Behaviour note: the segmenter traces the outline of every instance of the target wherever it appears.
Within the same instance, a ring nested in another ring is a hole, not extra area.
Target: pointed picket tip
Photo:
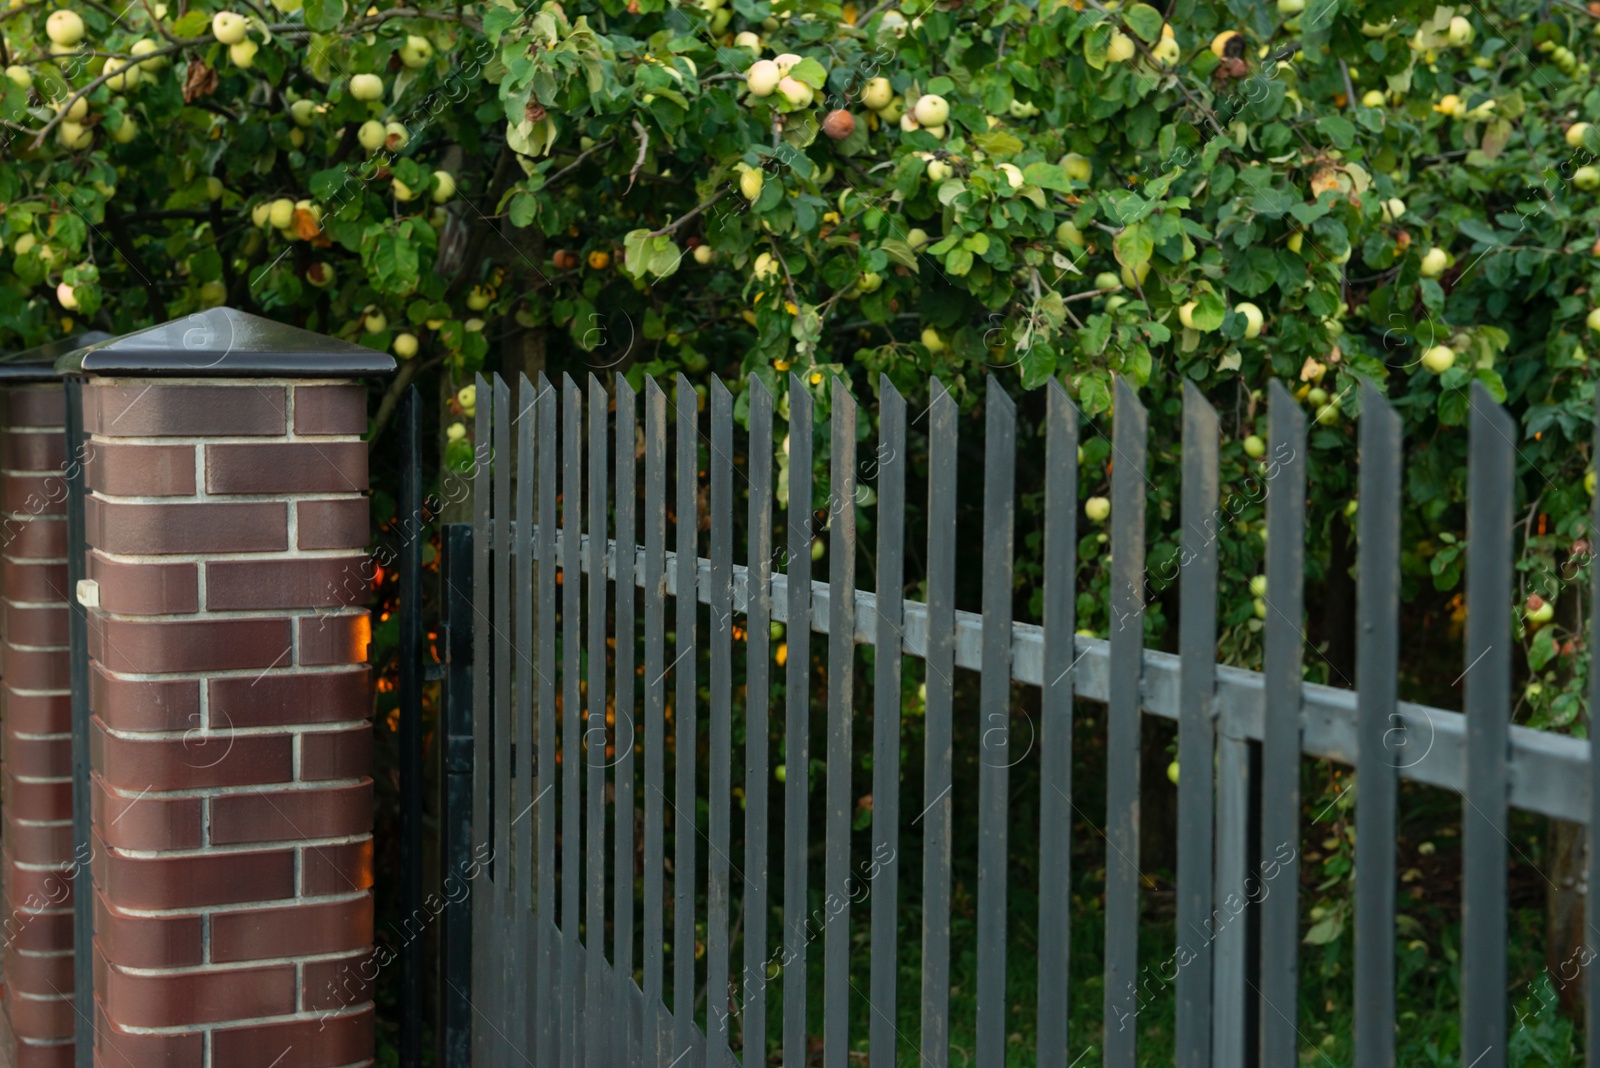
[[[553,387],[545,372],[542,370],[537,373],[536,380],[538,387],[538,393],[541,398],[553,389]]]
[[[732,393],[724,383],[720,376],[714,374],[711,378],[710,392],[712,400],[720,400],[732,397]]]
[[[771,390],[760,376],[752,375],[747,379],[748,389],[752,396],[752,406],[757,398],[763,399],[770,403],[773,397]]]
[[[987,375],[986,390],[986,402],[991,412],[998,411],[1013,419],[1015,415],[1015,402],[996,375]]]
[[[687,416],[692,413],[697,414],[699,409],[699,397],[690,381],[684,373],[680,372],[674,376],[675,398],[675,407],[681,416]]]
[[[1077,411],[1077,405],[1063,384],[1058,378],[1052,377],[1047,382],[1047,390],[1049,398],[1049,402],[1052,406],[1063,401],[1072,406],[1073,410]]]
[[[615,380],[615,389],[619,404],[625,402],[632,402],[637,396],[637,392],[625,376],[618,374]]]
[[[1474,425],[1479,423],[1503,436],[1509,445],[1514,443],[1514,424],[1512,418],[1481,380],[1473,380],[1470,397]]]
[[[607,392],[605,387],[594,373],[591,371],[588,376],[589,381],[588,386],[591,399],[591,403],[597,403],[600,399],[605,397]]]
[[[1183,391],[1183,412],[1185,420],[1193,424],[1195,428],[1208,438],[1214,438],[1220,434],[1220,421],[1215,408],[1193,381],[1186,378]]]
[[[648,398],[665,398],[665,391],[656,377],[651,374],[647,374],[644,379],[645,383],[645,392]]]
[[[1124,375],[1116,375],[1113,396],[1113,416],[1122,413],[1125,404],[1131,406],[1130,413],[1143,418],[1146,414],[1146,410],[1138,396],[1137,392]]]
[[[1275,378],[1269,383],[1269,436],[1303,438],[1307,425],[1307,415],[1300,403],[1281,381]],[[1280,419],[1285,421],[1281,429],[1275,422]]]
[[[224,306],[202,311],[114,338],[104,338],[60,355],[54,369],[63,374],[86,374],[127,376],[353,378],[392,374],[397,367],[392,355]]]
[[[850,384],[840,376],[834,374],[831,378],[831,398],[833,406],[837,408],[842,406],[855,411],[858,402],[851,391]]]

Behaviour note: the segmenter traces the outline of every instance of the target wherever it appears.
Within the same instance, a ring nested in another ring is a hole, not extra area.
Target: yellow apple
[[[894,98],[893,90],[888,78],[882,77],[875,77],[868,80],[863,89],[861,100],[864,105],[873,110],[880,110],[887,106]]]
[[[1442,248],[1432,247],[1423,256],[1421,264],[1421,275],[1425,278],[1437,278],[1442,275],[1448,265],[1448,255]]]
[[[1235,312],[1243,316],[1246,320],[1245,337],[1249,339],[1257,338],[1261,333],[1264,321],[1263,313],[1258,306],[1250,302],[1240,302],[1234,306]]]
[[[218,42],[224,45],[232,45],[245,40],[249,25],[247,17],[229,11],[220,11],[213,16],[211,26],[213,34]]]
[[[1447,346],[1440,345],[1428,349],[1421,358],[1422,365],[1429,371],[1435,374],[1441,374],[1452,366],[1455,361],[1455,352]]]
[[[769,97],[776,89],[783,76],[776,63],[770,60],[758,60],[747,70],[745,75],[747,86],[752,94],[759,97]]]
[[[366,102],[378,101],[384,96],[385,90],[384,83],[378,75],[372,74],[357,74],[350,78],[349,87],[350,93],[356,100]]]
[[[82,18],[74,10],[62,9],[51,13],[46,21],[46,34],[52,43],[63,46],[74,46],[84,38],[86,30]]]
[[[1104,522],[1109,516],[1111,509],[1111,502],[1105,496],[1092,496],[1085,501],[1085,514],[1092,521],[1098,523]]]
[[[401,360],[409,360],[415,356],[419,347],[418,339],[414,334],[407,332],[397,335],[392,342],[392,349],[397,358]]]

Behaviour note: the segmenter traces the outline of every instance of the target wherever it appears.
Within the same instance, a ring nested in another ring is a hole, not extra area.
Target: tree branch
[[[654,237],[673,233],[717,203],[726,194],[727,188],[723,188],[681,217],[665,226],[652,232],[649,236]]]

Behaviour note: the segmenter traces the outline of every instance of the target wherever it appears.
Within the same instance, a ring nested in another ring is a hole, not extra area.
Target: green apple
[[[317,288],[326,288],[331,285],[335,277],[333,266],[324,262],[318,262],[308,265],[305,275],[307,283]]]
[[[1264,455],[1266,451],[1265,441],[1261,437],[1252,434],[1246,437],[1243,442],[1243,449],[1249,457],[1258,459]]]
[[[1437,278],[1442,275],[1448,265],[1448,255],[1442,248],[1432,247],[1423,256],[1420,267],[1422,278]]]
[[[1122,282],[1114,272],[1101,272],[1094,278],[1094,284],[1096,289],[1110,292],[1120,290],[1122,286]]]
[[[781,53],[773,61],[779,72],[780,78],[786,77],[793,68],[803,61],[803,57],[793,53]]]
[[[1381,202],[1380,207],[1381,215],[1384,222],[1398,222],[1407,210],[1404,201],[1397,197]]]
[[[1306,0],[1277,0],[1277,9],[1280,15],[1291,17],[1302,13],[1306,6]]]
[[[46,35],[53,44],[70,47],[76,45],[84,38],[86,30],[83,20],[76,12],[69,9],[61,9],[51,13],[46,21]]]
[[[917,227],[913,227],[907,232],[905,240],[907,244],[914,250],[918,250],[925,246],[930,242],[930,238],[924,229]]]
[[[779,764],[774,767],[774,777],[778,782],[782,783],[786,782],[786,764]]]
[[[941,96],[934,94],[926,94],[918,98],[913,110],[917,122],[924,126],[942,126],[947,122],[949,114],[949,103]]]
[[[1382,90],[1373,89],[1368,91],[1362,96],[1361,101],[1362,105],[1369,108],[1380,108],[1384,106],[1386,101]]]
[[[1253,597],[1264,597],[1267,590],[1267,580],[1265,575],[1254,575],[1249,582],[1249,588]]]
[[[291,104],[290,109],[291,117],[295,124],[302,127],[307,127],[312,124],[316,111],[316,103],[309,99],[300,99]]]
[[[1020,168],[1010,163],[1001,163],[998,168],[1002,173],[1011,189],[1018,190],[1022,188],[1025,183],[1024,176]]]
[[[1565,133],[1565,142],[1570,147],[1577,148],[1582,146],[1585,133],[1590,128],[1590,124],[1586,122],[1578,122],[1571,125]]]
[[[409,142],[410,136],[409,132],[403,124],[396,121],[391,121],[385,125],[385,145],[390,152],[398,152],[404,149]]]
[[[1600,332],[1600,308],[1594,308],[1588,315],[1586,319],[1587,326],[1593,331]]]
[[[414,69],[423,67],[430,61],[434,53],[433,45],[427,38],[417,35],[408,35],[404,43],[399,50],[399,54],[402,64],[408,68]]]
[[[228,52],[230,61],[233,65],[241,69],[248,69],[252,67],[259,47],[254,41],[246,39],[229,46]]]
[[[375,152],[382,147],[385,139],[385,129],[383,124],[376,120],[368,120],[359,127],[357,133],[357,141],[367,152]]]
[[[936,329],[930,326],[923,329],[920,336],[921,343],[926,347],[931,354],[937,354],[945,350],[946,344]]]
[[[820,538],[816,538],[811,545],[811,557],[813,561],[818,561],[822,559],[826,552],[826,543]]]
[[[5,68],[5,76],[14,84],[25,90],[31,89],[33,83],[33,77],[28,68],[16,65],[10,65]]]
[[[130,61],[113,58],[107,60],[102,73],[108,75],[105,85],[114,92],[124,92],[138,84],[140,73],[138,65],[130,65]]]
[[[1098,523],[1105,521],[1111,512],[1111,503],[1108,498],[1101,496],[1090,496],[1085,503],[1085,514],[1092,521]]]
[[[363,326],[366,332],[372,334],[382,333],[388,327],[388,321],[385,314],[374,306],[369,306],[366,310],[363,317]]]
[[[1455,361],[1455,352],[1445,345],[1430,347],[1421,358],[1422,365],[1429,371],[1435,374],[1440,374],[1452,367]]]
[[[934,159],[927,164],[927,176],[931,182],[941,182],[953,176],[953,168],[945,161],[938,159]]]
[[[1552,621],[1555,613],[1553,603],[1536,594],[1531,594],[1527,599],[1525,606],[1529,620],[1536,624],[1543,624]]]
[[[58,103],[57,108],[58,112],[63,112],[63,121],[67,122],[80,123],[88,116],[88,100],[84,97],[78,97],[63,111]]]
[[[1132,39],[1126,34],[1119,30],[1114,30],[1107,48],[1106,57],[1107,62],[1116,63],[1125,62],[1133,58],[1136,52],[1136,48]]]
[[[762,48],[760,36],[750,31],[743,31],[735,36],[734,46],[748,50],[752,55],[759,56]]]
[[[1264,314],[1258,306],[1250,302],[1240,302],[1234,307],[1235,312],[1243,316],[1246,320],[1245,335],[1247,339],[1257,338],[1261,333],[1264,321]]]
[[[111,138],[115,143],[124,144],[132,142],[137,136],[139,129],[134,120],[129,115],[123,115],[119,125],[110,131]]]
[[[1173,785],[1177,785],[1179,780],[1180,766],[1178,760],[1174,759],[1170,763],[1167,768],[1167,776]]]
[[[213,34],[218,42],[224,45],[231,45],[244,41],[250,24],[245,16],[229,11],[220,11],[213,16],[211,26]]]
[[[1064,155],[1059,162],[1069,180],[1088,183],[1092,180],[1093,172],[1093,163],[1086,157],[1075,152]]]
[[[1070,219],[1058,225],[1055,232],[1055,238],[1058,245],[1064,248],[1070,246],[1082,248],[1086,242],[1081,231]]]
[[[797,107],[808,107],[814,102],[814,91],[811,86],[797,79],[785,76],[778,83],[778,92],[787,102]]]
[[[1461,16],[1454,16],[1449,23],[1447,33],[1448,42],[1453,47],[1461,47],[1471,42],[1474,37],[1474,27],[1469,20]]]
[[[707,265],[714,261],[715,255],[714,251],[709,245],[703,244],[695,246],[692,254],[696,263],[702,265]]]
[[[215,307],[221,305],[227,299],[227,289],[223,282],[216,280],[210,280],[200,285],[199,296],[201,303],[207,307]]]
[[[79,303],[73,286],[63,281],[57,286],[56,291],[57,300],[62,308],[70,311],[78,309]]]
[[[1160,66],[1169,67],[1178,62],[1181,57],[1181,48],[1173,37],[1164,36],[1151,50],[1151,58]]]
[[[783,76],[775,62],[771,60],[757,60],[746,72],[745,77],[748,89],[755,97],[769,97],[777,88]]]
[[[453,176],[448,172],[441,170],[433,172],[431,197],[435,203],[442,204],[447,202],[453,198],[457,190],[456,182]]]
[[[446,434],[447,440],[452,442],[463,440],[467,437],[467,430],[464,424],[458,421],[451,424],[447,427]]]
[[[764,186],[764,172],[758,168],[752,168],[745,171],[740,175],[739,186],[741,193],[747,201],[754,202],[760,195]]]
[[[92,144],[93,138],[92,133],[89,129],[78,123],[64,120],[58,127],[58,139],[62,145],[70,150],[76,151],[86,149]]]
[[[349,87],[350,93],[356,100],[366,102],[378,101],[384,96],[385,90],[384,83],[378,75],[372,74],[357,74],[350,78]]]
[[[495,298],[492,290],[483,286],[474,286],[467,296],[466,301],[469,310],[480,311],[486,310]]]
[[[290,226],[293,220],[294,202],[287,198],[279,198],[271,202],[269,209],[269,223],[275,229],[282,230]]]
[[[1600,169],[1592,165],[1586,165],[1578,168],[1573,174],[1572,182],[1579,190],[1590,191],[1600,187]]]
[[[868,80],[863,89],[861,100],[864,105],[873,110],[880,110],[888,105],[894,98],[893,90],[889,79],[884,77],[875,77]]]
[[[141,39],[133,42],[129,50],[131,55],[135,57],[147,56],[163,47],[157,42],[150,39]],[[169,60],[167,56],[162,55],[144,59],[139,63],[141,69],[147,72],[157,71],[169,65]]]
[[[404,332],[397,335],[393,340],[391,346],[396,357],[401,360],[409,360],[415,356],[419,348],[419,341],[413,333]]]

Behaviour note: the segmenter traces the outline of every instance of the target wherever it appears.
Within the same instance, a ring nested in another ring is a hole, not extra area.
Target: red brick
[[[364,722],[346,730],[310,732],[300,735],[301,751],[299,765],[299,778],[304,781],[361,778],[372,774],[373,746],[373,735],[370,723]]]
[[[331,500],[299,501],[296,506],[298,536],[297,547],[304,550],[343,549],[360,549],[369,542],[370,508],[366,497]]]
[[[6,965],[6,983],[8,990],[44,996],[73,991],[74,960],[70,954],[42,955],[15,953],[8,955]]]
[[[283,502],[148,503],[144,504],[110,502],[92,495],[85,500],[87,544],[109,552],[136,554],[271,551],[287,549],[286,507]]]
[[[275,1024],[259,1024],[241,1028],[219,1029],[212,1034],[213,1063],[228,1068],[284,1068],[292,1062],[294,1068],[331,1068],[368,1061],[374,1056],[374,1026],[373,1011],[370,1006],[357,1012]],[[292,1048],[292,1056],[284,1056]]]
[[[206,446],[206,488],[209,493],[327,493],[362,492],[367,489],[367,445],[363,442],[330,441],[314,443],[211,444]]]
[[[97,442],[85,465],[88,489],[110,496],[190,496],[196,492],[195,447],[185,444],[148,445],[112,442]]]
[[[18,906],[9,913],[3,927],[3,936],[8,942],[11,949],[28,952],[46,952],[72,948],[74,935],[74,913],[66,908],[47,912],[27,912]]]
[[[0,467],[16,471],[58,471],[63,469],[67,456],[65,432],[19,429],[0,432]]]
[[[74,1068],[74,1045],[70,1042],[35,1042],[23,1039],[19,1039],[12,1064],[14,1068]]]
[[[283,849],[153,858],[128,857],[112,851],[98,838],[93,865],[96,885],[103,888],[108,900],[121,907],[133,909],[172,909],[284,899],[294,894],[294,850]]]
[[[5,819],[4,833],[6,849],[18,863],[40,865],[57,865],[69,861],[73,853],[72,823],[66,820],[52,821],[36,821],[22,820],[8,813]]]
[[[72,773],[70,735],[49,735],[19,734],[7,728],[5,732],[5,770],[16,775],[32,778],[70,778]]]
[[[282,558],[208,561],[206,565],[206,608],[213,611],[285,608],[357,607],[367,605],[371,594],[370,583],[362,581],[361,569],[365,556],[344,557]]]
[[[67,566],[64,560],[58,563],[25,562],[6,558],[0,565],[0,588],[8,600],[15,602],[28,602],[65,603],[69,600]]]
[[[211,917],[211,960],[221,963],[355,951],[370,947],[373,935],[373,897],[368,893],[349,901],[297,905],[275,909],[216,912]]]
[[[21,690],[70,690],[70,652],[63,650],[42,650],[20,649],[7,643],[0,650],[0,659],[4,659],[0,671],[9,684]]]
[[[286,391],[283,386],[250,384],[206,386],[137,383],[117,384],[91,381],[84,392],[84,421],[87,432],[108,437],[143,437],[217,435],[242,436],[281,435],[286,432]]]
[[[179,563],[127,562],[112,560],[96,550],[88,553],[87,576],[99,584],[99,604],[103,611],[121,614],[179,614],[199,611],[198,565],[190,562]]]
[[[129,679],[107,672],[102,665],[92,663],[90,673],[90,708],[112,730],[133,731],[189,730],[200,722],[200,680],[194,678],[149,680]],[[70,714],[65,721],[70,729]]]
[[[41,516],[37,517],[7,517],[0,520],[0,548],[9,559],[64,559],[67,552],[67,531],[64,517]]]
[[[96,892],[95,943],[107,963],[132,968],[173,968],[200,965],[203,961],[203,918],[198,915],[159,916],[131,915],[117,908],[106,900],[104,894]]]
[[[71,707],[70,694],[20,694],[7,681],[4,690],[4,713],[8,728],[20,732],[34,734],[50,734],[71,732]]]
[[[98,716],[91,721],[91,762],[109,787],[125,793],[281,783],[293,780],[293,739],[289,734],[245,735],[231,731],[225,717],[214,712],[211,731],[190,730],[181,738],[140,739],[110,734]]]
[[[0,474],[0,506],[6,514],[29,516],[66,515],[67,480],[61,473],[50,472],[34,474]]]
[[[107,1017],[103,1003],[97,1003],[96,1064],[105,1068],[203,1068],[205,1039],[202,1031],[167,1032],[159,1034],[129,1033]],[[289,1068],[283,1064],[277,1068]]]
[[[293,387],[294,417],[294,432],[300,435],[364,435],[367,429],[367,388],[359,384],[341,384],[337,385],[302,385]]]
[[[6,886],[6,898],[12,908],[36,912],[72,908],[75,881],[70,864],[43,869],[19,866],[9,854],[5,854],[3,868]]]
[[[71,779],[40,782],[20,780],[8,770],[0,779],[0,800],[9,814],[23,820],[43,821],[71,819]]]
[[[91,814],[97,832],[109,846],[120,849],[148,851],[197,849],[204,846],[202,800],[197,796],[171,797],[139,792],[127,793],[108,791],[102,778],[96,773],[91,773]]]
[[[373,842],[368,838],[360,841],[338,844],[305,845],[300,848],[301,880],[301,893],[310,896],[343,894],[373,888]]]
[[[266,618],[146,621],[106,618],[96,612],[89,628],[89,654],[109,670],[139,673],[210,671],[237,669],[265,669],[289,663],[290,636],[288,620]]]
[[[316,1012],[337,1012],[354,1009],[372,1000],[372,978],[377,972],[377,963],[369,952],[341,959],[307,962],[302,966],[301,999],[301,1011]]]
[[[106,987],[102,995],[107,1016],[125,1027],[167,1027],[288,1014],[295,1010],[295,966],[286,965],[154,975],[131,974],[116,967],[108,967]]]
[[[65,396],[63,388],[58,384],[14,387],[4,391],[4,425],[11,428],[28,427],[44,427],[65,428]]]
[[[66,647],[69,641],[69,616],[67,607],[64,603],[58,606],[34,607],[12,604],[3,606],[4,639],[15,645],[39,647]]]
[[[211,715],[224,716],[237,727],[271,726],[365,720],[370,714],[370,670],[364,666],[353,670],[293,674],[271,673],[256,677],[213,678],[208,681]]]
[[[368,658],[368,645],[371,639],[371,619],[366,611],[357,615],[325,613],[298,618],[298,654],[297,663],[301,666],[343,665],[365,663]]]
[[[69,1037],[73,1035],[75,1015],[71,996],[40,998],[28,995],[19,995],[7,998],[12,1026],[19,1038],[27,1037],[32,1038]]]
[[[309,789],[251,792],[219,796],[211,799],[210,840],[212,845],[235,845],[352,836],[371,831],[373,814],[372,780],[366,778],[356,785]]]

